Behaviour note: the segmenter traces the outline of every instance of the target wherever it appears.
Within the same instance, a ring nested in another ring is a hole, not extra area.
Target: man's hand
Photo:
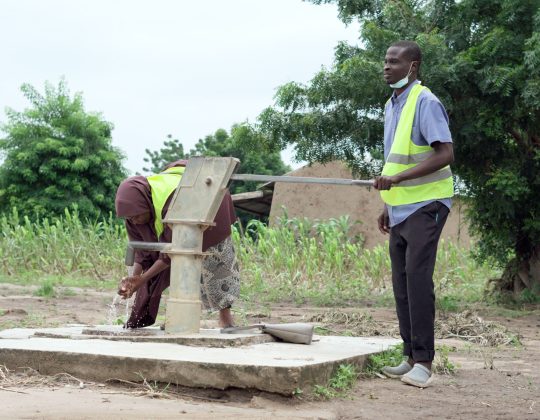
[[[388,190],[394,185],[400,182],[398,176],[377,176],[373,181],[373,185],[375,189],[380,190]]]
[[[390,231],[388,210],[386,206],[384,206],[384,208],[381,214],[379,215],[378,220],[378,225],[379,231],[383,234],[388,234]]]
[[[135,275],[137,276],[124,277],[120,282],[118,290],[118,294],[125,299],[129,299],[142,284],[142,275]]]

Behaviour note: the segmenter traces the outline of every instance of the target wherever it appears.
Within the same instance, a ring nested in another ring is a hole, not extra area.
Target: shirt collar
[[[397,104],[395,103],[404,104],[413,86],[417,84],[421,84],[421,81],[417,80],[411,82],[407,88],[398,96],[396,94],[395,89],[391,97],[392,102],[393,106]]]

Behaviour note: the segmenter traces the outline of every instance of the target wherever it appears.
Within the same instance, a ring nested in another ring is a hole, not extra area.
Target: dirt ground
[[[170,387],[167,393],[161,392],[164,385],[158,386],[115,383],[95,383],[63,375],[47,377],[32,373],[11,382],[0,375],[0,418],[19,419],[147,418],[240,419],[406,419],[426,418],[447,419],[540,419],[540,309],[536,309],[518,317],[483,314],[487,319],[501,323],[514,332],[520,334],[522,345],[510,345],[497,347],[483,347],[458,339],[437,340],[437,345],[444,345],[451,349],[449,360],[458,367],[453,375],[438,375],[432,387],[422,390],[403,384],[398,380],[377,378],[369,379],[361,378],[346,397],[323,401],[304,395],[289,398],[261,392],[234,389],[222,391],[216,390],[198,390]],[[45,298],[33,296],[30,288],[2,283],[0,287],[0,330],[14,327],[53,326],[71,323],[103,323],[107,317],[107,306],[112,300],[114,293],[72,289],[55,297]],[[277,305],[258,311],[245,309],[235,314],[242,322],[263,320],[269,322],[286,322],[306,320],[331,308],[303,307]],[[349,313],[360,311],[370,314],[378,324],[389,327],[396,323],[393,309],[363,307],[344,309]],[[207,320],[211,326],[214,320]]]

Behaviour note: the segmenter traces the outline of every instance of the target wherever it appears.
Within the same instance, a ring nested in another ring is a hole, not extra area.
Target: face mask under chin
[[[409,83],[409,77],[411,73],[412,68],[412,64],[415,62],[411,62],[410,68],[406,76],[400,80],[395,83],[391,84],[389,84],[389,87],[395,89],[399,89],[405,86]]]

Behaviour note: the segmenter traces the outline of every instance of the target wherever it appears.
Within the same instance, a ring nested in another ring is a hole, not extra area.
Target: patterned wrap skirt
[[[212,254],[205,257],[202,262],[201,293],[200,298],[205,309],[212,311],[219,310],[230,307],[239,296],[240,288],[240,282],[239,269],[234,250],[232,239],[229,237],[216,245],[206,250]],[[170,285],[170,267],[157,275],[140,288],[135,295],[134,302],[130,317],[123,327],[127,328],[139,328],[154,324],[158,313],[162,293]]]
[[[203,259],[202,265],[201,286],[201,300],[205,309],[210,311],[215,310],[219,310],[231,307],[235,300],[239,297],[240,291],[240,279],[239,268],[232,240],[230,236],[216,245],[208,248],[206,252],[212,253]]]

